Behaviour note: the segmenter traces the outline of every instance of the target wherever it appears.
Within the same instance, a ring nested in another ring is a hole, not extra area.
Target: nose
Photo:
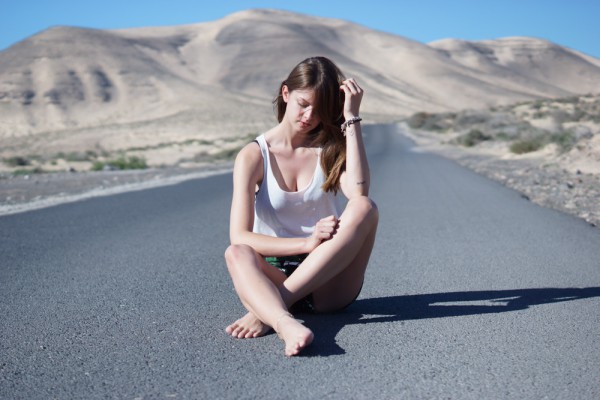
[[[308,121],[312,118],[313,114],[313,108],[314,107],[310,106],[306,108],[303,113],[303,119],[307,121]]]

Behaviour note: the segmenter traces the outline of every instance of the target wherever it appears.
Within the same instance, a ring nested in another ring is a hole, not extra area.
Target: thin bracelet
[[[360,116],[356,116],[344,122],[341,126],[341,131],[346,137],[346,130],[348,126],[356,123],[362,121],[362,119]]]

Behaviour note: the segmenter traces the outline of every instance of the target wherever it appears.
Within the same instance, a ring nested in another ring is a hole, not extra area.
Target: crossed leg
[[[237,320],[226,328],[226,332],[232,336],[238,338],[254,338],[265,335],[271,328],[256,317],[253,313],[249,311],[246,315]],[[244,265],[252,265],[252,269],[258,267],[252,264],[253,259],[259,262],[258,266],[262,271],[264,275],[268,277],[275,286],[279,287],[287,278],[285,274],[265,261],[252,250],[250,256],[249,260],[242,260]],[[247,310],[251,309],[251,306],[241,299],[242,303]],[[229,256],[226,251],[226,260]]]
[[[293,317],[289,312],[287,306],[283,301],[275,284],[270,280],[269,276],[262,271],[261,264],[266,262],[250,247],[246,245],[230,245],[225,253],[225,259],[237,293],[249,313],[226,328],[227,332],[237,337],[256,337],[265,333],[271,326],[285,342],[285,356],[297,355],[301,350],[312,342],[313,333]]]
[[[262,336],[272,327],[284,341],[286,346],[285,354],[289,356],[297,354],[312,342],[313,333],[290,315],[287,308],[312,292],[316,309],[320,312],[334,311],[348,305],[359,293],[370,254],[374,243],[378,220],[378,212],[374,203],[366,197],[359,197],[350,200],[340,219],[339,227],[333,238],[323,243],[315,249],[289,278],[268,263],[250,247],[245,245],[231,245],[225,253],[225,259],[237,293],[247,310],[248,314],[227,327],[225,331],[235,337],[242,338]]]

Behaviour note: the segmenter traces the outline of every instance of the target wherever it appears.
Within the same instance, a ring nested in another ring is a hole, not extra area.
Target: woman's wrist
[[[304,254],[307,254],[311,252],[312,250],[310,247],[310,237],[305,237],[307,238],[302,238],[301,252]]]
[[[346,137],[346,131],[353,128],[353,125],[360,123],[361,120],[362,122],[362,118],[357,115],[355,116],[350,118],[346,118],[345,122],[341,125],[341,131]]]

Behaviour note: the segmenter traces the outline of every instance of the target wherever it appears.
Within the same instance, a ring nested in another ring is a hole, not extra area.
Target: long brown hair
[[[340,187],[340,174],[345,170],[346,152],[345,140],[340,130],[340,126],[344,121],[343,116],[344,92],[340,90],[344,77],[339,68],[330,60],[324,57],[311,57],[300,62],[290,73],[287,79],[281,83],[278,94],[273,102],[277,112],[278,122],[282,121],[286,110],[287,104],[283,99],[281,92],[283,85],[287,86],[290,93],[295,90],[315,90],[315,103],[313,107],[321,122],[309,135],[313,138],[313,145],[321,148],[321,166],[326,176],[326,180],[322,187],[325,192],[333,190],[336,194]]]

